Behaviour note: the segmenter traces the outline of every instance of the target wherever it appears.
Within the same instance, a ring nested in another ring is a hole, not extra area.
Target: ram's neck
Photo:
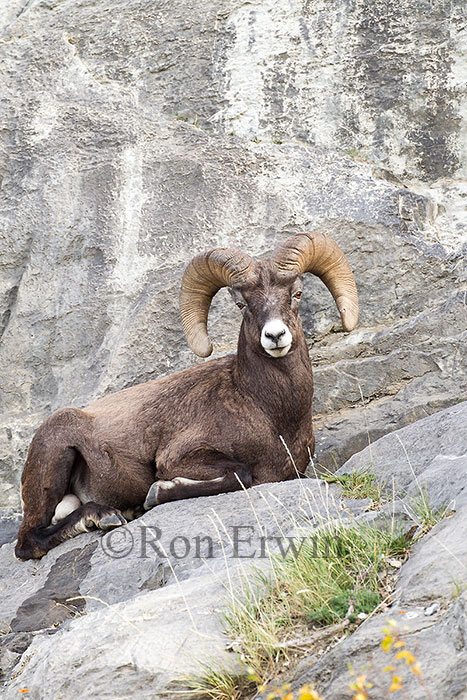
[[[284,358],[273,358],[264,353],[253,350],[248,344],[242,327],[240,332],[234,377],[239,391],[244,395],[250,396],[271,419],[283,434],[294,434],[302,421],[311,419],[311,409],[313,390],[312,370],[307,347],[302,333],[295,342],[292,349]]]

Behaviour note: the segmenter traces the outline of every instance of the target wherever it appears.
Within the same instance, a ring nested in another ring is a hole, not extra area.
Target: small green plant
[[[308,618],[311,623],[323,625],[336,623],[340,620],[347,618],[350,622],[356,622],[360,614],[368,615],[381,603],[381,597],[379,593],[370,589],[363,589],[359,590],[355,593],[349,589],[330,599],[328,604],[319,608],[311,611]]]
[[[368,158],[367,157],[363,151],[354,147],[350,147],[346,152],[346,156],[347,155],[354,160],[361,162],[367,162]]]
[[[202,128],[197,117],[193,118],[187,115],[179,114],[181,113],[176,112],[175,116],[177,121],[182,121],[182,122],[190,124],[200,129]]]
[[[244,674],[233,672],[224,668],[214,668],[206,666],[198,675],[194,675],[187,679],[183,679],[180,684],[193,696],[198,697],[209,698],[213,700],[238,700],[251,690],[255,689],[255,685],[246,671]]]
[[[453,582],[453,589],[451,593],[451,600],[457,600],[467,589],[467,582],[464,580],[455,579]]]
[[[342,496],[346,498],[359,499],[370,498],[376,506],[380,506],[383,500],[383,487],[377,482],[375,474],[371,472],[367,467],[350,473],[344,473],[340,475],[332,474],[324,474],[320,477],[329,483],[339,483],[343,488]]]
[[[452,504],[443,504],[439,506],[434,506],[429,502],[426,487],[419,489],[419,495],[405,498],[406,506],[412,519],[419,525],[420,530],[418,534],[418,538],[422,537],[438,523],[454,513]]]
[[[261,139],[257,138],[259,137],[255,135],[255,136],[250,139],[251,142],[257,143],[261,143]]]

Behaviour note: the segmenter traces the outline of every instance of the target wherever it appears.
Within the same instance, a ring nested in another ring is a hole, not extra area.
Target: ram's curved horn
[[[340,314],[344,330],[350,331],[356,326],[358,319],[358,296],[354,277],[349,264],[341,250],[335,242],[324,233],[316,232],[304,232],[289,237],[274,251],[272,259],[279,271],[295,271],[299,274],[309,272],[318,276],[324,283],[332,294]]]
[[[180,307],[183,329],[188,343],[191,348],[198,356],[207,357],[212,353],[212,344],[207,333],[207,318],[212,298],[221,287],[231,286],[236,282],[242,281],[254,273],[254,263],[249,256],[231,248],[215,248],[192,259],[185,271],[182,281],[180,296]]]

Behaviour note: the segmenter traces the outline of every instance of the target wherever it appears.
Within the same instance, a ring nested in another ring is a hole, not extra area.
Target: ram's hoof
[[[99,520],[98,528],[105,531],[127,524],[127,520],[120,514],[115,513],[111,513],[106,515]]]
[[[165,481],[161,480],[153,483],[150,487],[144,503],[144,509],[149,510],[162,502],[166,502],[167,498],[164,498],[162,494],[166,494],[174,488],[174,481]]]
[[[157,503],[157,498],[159,487],[159,482],[154,482],[150,487],[145,500],[144,505],[144,510],[149,510],[153,508]]]

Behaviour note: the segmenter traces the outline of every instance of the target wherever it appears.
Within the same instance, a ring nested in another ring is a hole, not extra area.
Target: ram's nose
[[[287,329],[283,328],[277,332],[265,331],[264,335],[273,342],[277,344],[278,344],[280,338],[286,334],[286,330]]]
[[[292,336],[288,327],[279,319],[274,319],[267,322],[262,329],[261,338],[261,345],[266,352],[273,357],[281,357],[287,354],[291,346],[292,340]]]

